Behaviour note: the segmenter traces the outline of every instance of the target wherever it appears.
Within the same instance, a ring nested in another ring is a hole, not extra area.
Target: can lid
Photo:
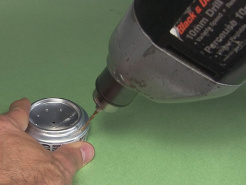
[[[87,128],[84,133],[80,132],[80,130],[87,121],[89,119],[87,113],[79,106],[73,102],[65,99],[57,98],[48,98],[42,99],[37,101],[33,103],[30,110],[29,119],[29,125],[27,131],[32,136],[39,141],[46,141],[51,140],[54,142],[67,142],[81,136],[79,135],[84,134],[89,130]]]
[[[70,101],[64,99],[54,98],[46,98],[48,99],[43,99],[33,103],[30,112],[30,117],[29,119],[31,124],[33,124],[37,127],[41,129],[48,130],[60,130],[67,129],[74,126],[74,125],[78,123],[82,117],[80,108]]]

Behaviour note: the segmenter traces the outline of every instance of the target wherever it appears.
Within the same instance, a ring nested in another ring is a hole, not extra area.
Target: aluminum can
[[[75,103],[71,101],[66,99],[56,98],[48,98],[42,99],[37,101],[33,103],[30,110],[29,119],[29,123],[28,127],[26,131],[29,134],[34,138],[48,150],[53,151],[60,147],[61,145],[78,141],[86,141],[88,134],[89,126],[82,131],[81,129],[88,120],[89,119],[88,115],[85,110]]]

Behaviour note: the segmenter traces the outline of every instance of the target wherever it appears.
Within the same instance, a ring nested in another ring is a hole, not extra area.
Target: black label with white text
[[[246,0],[195,0],[186,10],[173,27],[169,32],[183,42],[188,44],[197,51],[203,55],[208,56],[212,60],[218,61],[222,65],[226,65],[228,60],[237,54],[246,44]]]

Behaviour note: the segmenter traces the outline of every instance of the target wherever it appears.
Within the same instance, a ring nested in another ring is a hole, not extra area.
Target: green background
[[[246,86],[242,86],[239,90],[229,96],[213,100],[192,103],[178,104],[156,104],[138,95],[130,106],[111,114],[102,112],[93,120],[88,140],[95,146],[96,155],[93,161],[78,172],[74,177],[73,184],[78,185],[121,185],[126,184],[131,185],[135,184],[148,185],[156,184],[171,185],[246,185],[246,107],[245,98]],[[95,106],[92,95],[96,78],[106,65],[108,41],[112,32],[131,3],[131,0],[43,0],[11,0],[7,1],[1,0],[0,6],[0,112],[5,112],[12,101],[25,97],[29,98],[32,102],[42,98],[53,97],[59,97],[71,100],[82,106],[90,114],[94,113]]]

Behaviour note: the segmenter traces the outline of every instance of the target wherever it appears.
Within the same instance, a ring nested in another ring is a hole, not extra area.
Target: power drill
[[[241,0],[134,0],[128,11],[114,31],[109,42],[109,53],[106,67],[96,80],[96,86],[93,95],[97,110],[103,110],[107,112],[112,112],[131,103],[131,102],[138,93],[156,102],[162,103],[167,102],[180,102],[200,100],[214,98],[230,94],[242,85],[246,77],[246,0]]]

